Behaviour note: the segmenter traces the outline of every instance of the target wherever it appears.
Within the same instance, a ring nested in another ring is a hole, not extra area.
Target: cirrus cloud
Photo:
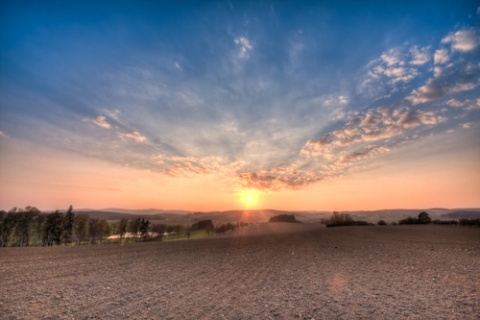
[[[139,143],[146,142],[147,140],[147,138],[139,133],[138,131],[134,131],[130,132],[122,133],[119,134],[121,138],[126,139],[131,139]]]
[[[100,127],[107,129],[111,128],[111,124],[106,121],[106,117],[101,115],[94,119],[89,119],[88,121]]]

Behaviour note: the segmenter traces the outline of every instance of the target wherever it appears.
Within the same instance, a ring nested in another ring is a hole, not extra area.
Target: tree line
[[[50,213],[43,213],[35,207],[28,206],[23,209],[14,208],[8,211],[0,211],[0,247],[14,246],[18,247],[33,246],[44,246],[82,244],[95,244],[100,242],[112,233],[119,234],[120,242],[127,232],[131,232],[135,238],[139,237],[142,241],[149,239],[150,224],[149,220],[142,218],[128,220],[123,218],[119,223],[111,225],[107,220],[94,218],[85,213],[75,214],[71,205],[65,213],[56,210]]]
[[[249,224],[244,222],[236,223],[226,223],[215,227],[211,219],[199,221],[189,226],[185,226],[181,224],[156,224],[152,225],[148,219],[141,217],[133,219],[122,219],[111,224],[107,220],[90,217],[87,213],[76,214],[71,205],[66,212],[55,211],[48,213],[43,213],[35,207],[28,206],[23,209],[13,208],[7,212],[3,210],[0,211],[0,247],[50,246],[57,245],[68,245],[95,244],[103,242],[110,235],[118,235],[118,240],[111,240],[121,243],[125,242],[127,237],[132,241],[164,240],[164,235],[169,235],[169,239],[173,240],[185,237],[190,238],[191,232],[203,230],[209,235],[225,233],[235,229]]]
[[[417,217],[408,217],[397,222],[392,222],[392,225],[402,225],[425,224],[453,225],[470,226],[480,226],[480,219],[470,219],[450,220],[441,220],[437,219],[432,221],[432,220],[427,212],[420,212]],[[358,220],[354,220],[350,214],[337,212],[333,212],[332,216],[330,218],[320,220],[328,227],[351,226],[371,226],[375,224],[364,221]],[[386,226],[388,223],[383,220],[381,220],[376,223],[381,226]]]
[[[28,206],[25,208],[14,208],[6,212],[0,210],[0,247],[13,246],[23,247],[27,246],[38,245],[51,246],[55,244],[74,244],[89,243],[94,244],[110,234],[110,226],[107,221],[102,219],[92,218],[87,214],[80,214],[76,215],[73,211],[72,205],[64,214],[58,210],[47,214],[43,213],[35,207]]]

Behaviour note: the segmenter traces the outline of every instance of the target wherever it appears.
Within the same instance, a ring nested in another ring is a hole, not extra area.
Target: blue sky
[[[295,190],[299,192],[317,185],[327,189],[330,182],[370,171],[373,178],[386,168],[395,173],[404,164],[407,176],[412,176],[413,159],[435,158],[441,171],[455,172],[454,177],[474,176],[461,187],[469,191],[470,199],[448,201],[456,206],[478,204],[480,185],[478,164],[480,159],[480,58],[480,10],[477,1],[366,2],[276,1],[245,2],[229,1],[191,2],[184,1],[56,2],[5,1],[1,3],[0,139],[2,183],[3,206],[16,205],[23,197],[8,190],[20,180],[41,181],[38,188],[49,189],[48,178],[59,181],[74,158],[81,167],[104,173],[104,181],[122,177],[122,167],[141,172],[167,196],[170,183],[212,176],[226,194],[248,189],[271,193]],[[46,166],[22,163],[43,154]],[[76,194],[74,180],[71,176],[67,194]],[[93,188],[99,183],[92,180],[82,184],[81,188]],[[100,163],[120,171],[106,174]],[[30,189],[30,199],[41,197],[37,189]],[[183,202],[179,200],[169,205],[181,208]],[[122,188],[119,194],[128,195]]]

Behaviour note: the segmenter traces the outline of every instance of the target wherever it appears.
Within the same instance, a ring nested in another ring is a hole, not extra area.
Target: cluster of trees
[[[219,226],[214,229],[215,233],[220,234],[232,231],[239,226],[239,224],[227,223],[226,223]]]
[[[468,226],[475,226],[480,227],[480,219],[460,219],[458,222],[459,225]]]
[[[432,220],[427,212],[420,212],[417,217],[408,217],[397,222],[392,222],[393,226],[398,224],[402,225],[425,224],[459,225],[466,226],[480,226],[480,219],[471,219],[449,220]],[[326,224],[327,227],[346,226],[353,226],[360,225],[360,226],[375,225],[364,221],[358,221],[353,219],[349,214],[345,213],[334,212],[332,216],[328,219],[322,219],[322,223]],[[376,223],[381,226],[385,226],[389,224],[383,220],[381,220]]]
[[[156,225],[152,228],[149,220],[144,218],[130,219],[123,219],[113,225],[103,219],[92,218],[86,213],[75,214],[71,205],[65,213],[58,211],[47,213],[43,213],[35,207],[28,206],[24,209],[20,209],[14,208],[7,212],[0,210],[0,247],[15,246],[21,247],[28,246],[50,246],[63,244],[67,245],[72,244],[95,244],[103,240],[112,234],[118,234],[121,243],[128,232],[133,237],[135,241],[139,240],[146,241],[150,239],[150,229],[158,234],[161,239],[165,231],[171,231],[172,226]]]
[[[181,224],[168,225],[164,224],[151,224],[149,220],[141,217],[134,219],[123,219],[111,224],[107,220],[94,218],[85,213],[75,214],[71,205],[65,213],[59,211],[44,213],[34,207],[29,206],[24,209],[14,208],[7,212],[0,210],[0,247],[13,246],[45,246],[77,244],[95,244],[102,241],[112,234],[118,235],[119,240],[108,240],[123,243],[127,237],[134,241],[162,240],[166,234],[172,239],[178,239],[185,236],[190,238],[190,231],[205,230],[209,235],[225,233],[239,227],[249,225],[245,222],[233,223],[225,223],[216,227],[211,220],[201,220],[188,227]]]
[[[272,216],[269,220],[269,222],[280,222],[297,223],[301,223],[295,217],[295,215],[291,214],[279,214],[281,215]]]
[[[449,220],[441,220],[437,219],[432,221],[427,212],[420,212],[417,218],[409,217],[405,219],[399,221],[398,224],[427,224],[434,223],[432,224],[450,225],[473,226],[480,226],[480,219],[471,219]]]
[[[135,219],[121,219],[118,223],[114,225],[113,232],[118,235],[121,243],[128,231],[135,239],[139,235],[142,240],[145,241],[149,240],[150,236],[150,221],[144,218],[139,218]]]
[[[225,233],[233,230],[238,227],[242,227],[250,224],[246,222],[232,223],[230,223],[230,222],[222,224],[219,226],[215,227],[212,220],[201,220],[191,225],[190,230],[193,231],[200,230],[204,230],[210,235],[214,233],[219,234]]]
[[[110,234],[110,227],[107,221],[90,217],[85,214],[76,215],[71,205],[65,214],[57,211],[46,214],[34,207],[29,206],[24,209],[20,209],[14,208],[7,212],[0,210],[0,247],[13,246],[17,246],[21,247],[33,245],[40,245],[51,246],[54,244],[62,244],[81,243],[86,242],[94,244],[99,240]]]
[[[431,223],[431,219],[428,214],[429,213],[424,212],[420,212],[417,218],[409,217],[408,217],[405,219],[399,221],[398,224],[402,225],[409,224],[429,224]]]
[[[352,218],[350,214],[345,213],[333,212],[333,215],[328,219],[323,221],[326,225],[328,227],[350,226],[363,226],[374,225],[371,223],[369,223],[365,221],[355,220]]]
[[[434,220],[431,219],[427,212],[420,212],[417,218],[413,217],[408,217],[397,222],[394,222],[391,224],[396,225],[398,224],[403,225],[425,224],[448,225],[472,226],[480,226],[480,219],[470,219],[448,220],[442,220],[438,219]],[[377,223],[380,225],[387,225],[386,221],[381,220]]]
[[[190,229],[191,231],[204,230],[209,234],[210,234],[214,231],[215,227],[212,221],[213,220],[207,219],[209,220],[202,220],[195,223],[191,225]]]

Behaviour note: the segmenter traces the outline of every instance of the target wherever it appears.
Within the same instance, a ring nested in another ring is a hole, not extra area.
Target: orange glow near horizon
[[[222,176],[210,175],[201,175],[185,178],[169,177],[156,172],[107,163],[99,160],[88,159],[88,167],[82,157],[61,154],[53,158],[50,151],[27,146],[37,154],[35,158],[28,157],[25,148],[16,147],[14,152],[2,156],[0,167],[0,196],[2,210],[9,210],[14,207],[34,206],[41,210],[64,210],[70,205],[78,209],[90,208],[95,209],[113,208],[140,209],[152,208],[168,210],[209,211],[268,209],[287,210],[323,210],[332,211],[392,209],[397,208],[413,209],[437,207],[457,208],[462,207],[479,207],[480,174],[472,157],[465,157],[461,160],[443,158],[441,162],[436,162],[434,156],[379,168],[325,181],[299,189],[287,189],[275,191],[267,191],[252,189],[234,189],[236,181],[232,179],[227,181]],[[443,170],[446,163],[454,160],[457,166],[449,165],[450,170]],[[11,170],[5,170],[7,162]]]
[[[243,209],[259,209],[260,205],[260,199],[261,191],[253,189],[244,189],[237,192],[237,196],[241,205]]]

